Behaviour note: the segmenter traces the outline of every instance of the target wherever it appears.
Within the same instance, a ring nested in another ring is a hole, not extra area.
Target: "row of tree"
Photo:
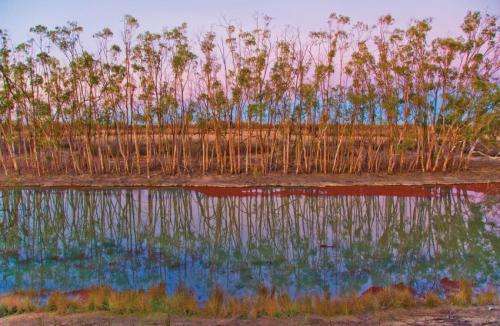
[[[73,22],[51,29],[39,25],[29,30],[34,36],[28,41],[13,47],[6,31],[0,31],[0,167],[6,175],[23,173],[46,174],[147,174],[210,173],[340,173],[417,171],[447,171],[467,168],[471,156],[480,144],[495,142],[499,128],[498,109],[499,97],[498,70],[500,66],[496,17],[471,11],[464,19],[460,36],[430,39],[431,21],[427,19],[414,21],[405,29],[396,28],[390,15],[381,17],[374,26],[352,22],[346,16],[331,14],[324,29],[304,36],[294,29],[272,34],[269,17],[256,18],[255,28],[248,30],[229,24],[222,28],[222,33],[208,32],[195,41],[188,39],[186,24],[158,33],[140,32],[137,19],[125,15],[123,30],[118,36],[107,27],[94,35],[97,45],[93,52],[85,49],[81,41],[82,27]]]

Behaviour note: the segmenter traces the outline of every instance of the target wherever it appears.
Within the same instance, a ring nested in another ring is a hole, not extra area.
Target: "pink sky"
[[[38,23],[51,27],[62,25],[67,21],[76,21],[85,28],[84,40],[89,41],[92,34],[106,26],[115,31],[121,30],[123,16],[128,13],[138,18],[143,30],[161,31],[163,27],[172,27],[184,22],[188,22],[190,35],[194,36],[213,28],[227,18],[248,27],[255,13],[267,14],[274,18],[273,25],[276,30],[289,25],[298,27],[305,32],[324,27],[326,19],[332,11],[349,16],[355,21],[359,20],[372,24],[383,14],[390,13],[395,17],[399,25],[405,26],[414,18],[433,17],[434,35],[458,34],[460,23],[468,10],[478,10],[496,15],[500,14],[500,0],[421,0],[417,1],[409,0],[270,0],[142,0],[96,0],[76,1],[54,0],[48,1],[22,0],[0,0],[0,28],[7,29],[12,39],[16,43],[26,40],[29,36],[28,29]]]

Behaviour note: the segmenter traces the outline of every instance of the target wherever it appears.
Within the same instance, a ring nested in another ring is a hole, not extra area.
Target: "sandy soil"
[[[367,315],[327,318],[312,316],[278,319],[270,318],[248,319],[206,319],[196,318],[188,319],[170,318],[163,316],[136,317],[130,316],[113,316],[100,313],[93,313],[62,315],[57,315],[45,313],[34,313],[10,316],[0,320],[0,325],[11,326],[54,325],[180,325],[186,326],[191,325],[259,325],[263,326],[280,325],[292,326],[297,325],[500,325],[500,306],[479,307],[460,308],[454,307],[446,307],[430,309],[393,310]]]
[[[500,183],[500,161],[488,161],[476,160],[469,171],[465,171],[449,173],[406,173],[393,175],[381,174],[363,174],[355,175],[349,174],[331,175],[317,174],[285,175],[281,174],[259,175],[222,175],[162,176],[156,175],[148,179],[144,176],[110,176],[104,175],[94,176],[90,175],[72,176],[44,176],[40,177],[27,175],[12,177],[0,176],[0,187],[14,187],[18,186],[39,187],[145,187],[202,186],[236,187],[255,186],[319,186],[317,187],[356,185],[422,185],[445,184],[482,183]]]

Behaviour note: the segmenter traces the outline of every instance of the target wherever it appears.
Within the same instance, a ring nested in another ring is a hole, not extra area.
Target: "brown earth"
[[[10,177],[0,176],[0,187],[14,187],[18,186],[31,187],[88,187],[92,188],[111,187],[172,187],[176,186],[193,187],[229,187],[284,186],[321,187],[335,186],[378,185],[384,186],[391,185],[440,185],[482,183],[500,183],[500,161],[488,159],[477,158],[472,161],[471,168],[467,171],[444,173],[439,172],[431,173],[403,173],[391,175],[385,174],[301,174],[297,175],[293,174],[284,175],[278,173],[266,175],[186,175],[174,176],[154,175],[149,179],[145,176],[123,176],[101,175],[95,176],[91,175],[71,176],[66,175],[46,176],[41,177],[29,175]]]
[[[281,325],[287,326],[302,325],[500,325],[500,306],[482,306],[465,308],[451,307],[445,307],[430,309],[391,310],[370,314],[329,318],[311,316],[275,319],[277,318],[262,317],[257,319],[215,319],[193,318],[170,318],[166,316],[146,316],[142,317],[130,316],[114,316],[102,313],[90,313],[59,315],[47,313],[31,313],[0,318],[0,326],[10,326],[61,325],[163,325],[189,326],[194,325],[258,325],[262,326]]]

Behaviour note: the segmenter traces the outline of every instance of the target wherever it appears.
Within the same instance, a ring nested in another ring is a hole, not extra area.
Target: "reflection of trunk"
[[[335,273],[341,274],[346,271],[340,261],[355,262],[361,257],[366,260],[365,265],[379,266],[381,255],[385,260],[382,267],[398,267],[394,272],[406,275],[409,269],[428,270],[428,261],[448,257],[457,257],[448,268],[459,268],[473,251],[484,259],[475,263],[486,267],[487,279],[493,272],[488,269],[495,260],[495,252],[490,249],[494,243],[491,229],[486,223],[472,224],[467,222],[483,216],[487,208],[481,203],[470,203],[466,192],[457,188],[440,188],[438,197],[426,197],[432,193],[428,187],[347,187],[346,191],[360,194],[353,196],[336,192],[316,197],[313,191],[289,190],[277,196],[224,196],[224,189],[218,189],[208,194],[198,190],[169,189],[84,191],[76,190],[53,191],[49,190],[4,190],[0,197],[1,204],[4,209],[3,222],[11,227],[0,229],[1,249],[8,255],[22,253],[28,261],[55,255],[65,259],[51,261],[52,266],[67,267],[74,247],[98,261],[96,272],[100,275],[114,268],[116,260],[126,258],[132,262],[145,262],[147,267],[156,267],[165,262],[151,259],[159,254],[162,259],[177,258],[180,265],[173,270],[187,266],[195,268],[184,276],[189,278],[204,269],[203,265],[189,264],[194,259],[202,259],[215,267],[214,271],[225,275],[227,269],[244,262],[253,278],[261,272],[262,258],[290,265],[300,257],[299,272],[330,273],[333,265]],[[125,281],[138,287],[151,282],[151,277],[140,272],[146,266],[131,264],[131,273]],[[42,281],[52,280],[54,273],[34,273],[38,267],[34,270],[20,268],[20,279]],[[56,277],[63,280],[67,277],[75,280],[75,264],[70,264],[70,270],[62,268]],[[401,266],[399,257],[413,254],[417,248],[423,255],[420,260],[403,260]],[[467,235],[459,245],[453,241],[443,241],[451,235]],[[337,253],[315,251],[329,249],[334,245],[342,247]],[[371,269],[361,271],[365,276],[379,273],[380,268],[372,273]],[[150,276],[164,278],[164,273],[154,273]],[[248,261],[245,257],[257,257],[256,262]],[[477,268],[472,268],[470,277],[477,274]],[[239,194],[248,193],[248,188]],[[116,258],[109,262],[108,257]]]

